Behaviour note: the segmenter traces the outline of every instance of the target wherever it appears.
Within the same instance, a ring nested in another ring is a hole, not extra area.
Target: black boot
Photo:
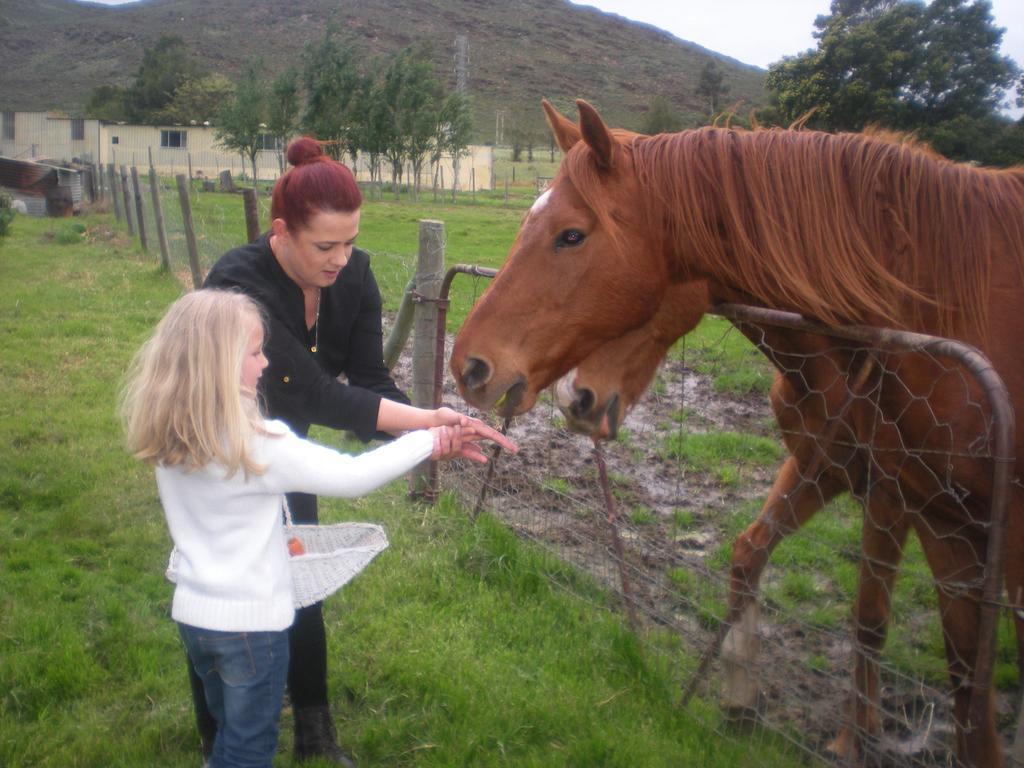
[[[296,708],[294,712],[295,760],[302,761],[315,758],[328,761],[343,768],[357,768],[353,757],[338,746],[328,706],[313,706],[315,707]]]

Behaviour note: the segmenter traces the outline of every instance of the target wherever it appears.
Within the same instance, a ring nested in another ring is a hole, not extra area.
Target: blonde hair
[[[213,462],[225,468],[229,478],[241,469],[248,475],[266,471],[249,456],[249,443],[254,434],[266,434],[257,400],[243,396],[241,389],[242,364],[255,330],[266,328],[260,307],[243,293],[206,289],[186,294],[171,306],[153,333],[136,354],[127,373],[121,397],[120,410],[128,450],[139,460],[170,467],[181,466],[188,472]]]

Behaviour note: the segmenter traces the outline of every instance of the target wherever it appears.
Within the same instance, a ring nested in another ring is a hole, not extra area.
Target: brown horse
[[[670,286],[706,280],[711,301],[734,301],[793,311],[832,324],[853,323],[901,328],[951,337],[978,347],[993,363],[1018,408],[1024,396],[1024,363],[1017,351],[1024,323],[1024,170],[997,171],[956,165],[893,137],[775,130],[753,131],[713,128],[649,137],[609,129],[589,105],[579,101],[579,127],[544,104],[555,136],[566,155],[558,175],[526,217],[506,264],[472,311],[457,338],[450,365],[465,399],[481,408],[497,407],[507,415],[531,408],[539,392],[604,345],[646,325],[660,308]],[[991,462],[977,458],[965,441],[984,432],[986,413],[964,407],[964,377],[942,375],[942,367],[926,356],[907,354],[866,382],[876,403],[847,416],[853,439],[871,433],[871,460],[849,456],[851,471],[841,487],[857,489],[865,503],[865,535],[882,532],[896,564],[907,529],[914,528],[936,580],[958,723],[957,753],[977,766],[1003,764],[990,701],[976,729],[966,734],[972,665],[976,654],[991,486]],[[1020,483],[1010,501],[1006,578],[1013,605],[1019,609],[1024,580],[1024,560],[1018,553],[1024,530]],[[938,479],[950,477],[957,491],[955,503],[935,489]],[[888,565],[869,576],[882,584],[891,580]],[[1018,654],[1024,659],[1024,626],[1017,620]],[[865,633],[885,636],[881,625],[863,624]],[[799,483],[799,465],[782,468]],[[844,377],[864,369],[849,360]]]

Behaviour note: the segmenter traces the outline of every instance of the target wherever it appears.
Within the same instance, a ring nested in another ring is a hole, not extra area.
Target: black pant
[[[288,690],[292,705],[296,709],[327,705],[327,660],[326,635],[322,612],[322,602],[296,610],[295,620],[289,631],[290,660],[288,674]],[[216,729],[216,723],[207,706],[202,682],[189,662],[188,666],[197,724],[205,744],[212,745]],[[286,494],[292,518],[295,523],[318,523],[317,497],[309,494],[292,493]]]

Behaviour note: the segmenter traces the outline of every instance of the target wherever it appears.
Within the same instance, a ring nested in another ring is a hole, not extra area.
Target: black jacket
[[[271,251],[268,234],[258,240],[225,253],[208,273],[203,287],[239,289],[260,303],[269,317],[265,351],[269,364],[261,379],[260,390],[269,417],[284,420],[297,434],[306,435],[311,424],[353,431],[363,442],[377,436],[376,421],[381,397],[409,404],[409,399],[398,389],[383,362],[381,315],[381,298],[366,252],[356,248],[334,284],[322,290],[317,328],[317,352],[312,352],[314,333],[305,327],[305,308],[302,290],[286,274]],[[349,384],[337,380],[343,373]]]

